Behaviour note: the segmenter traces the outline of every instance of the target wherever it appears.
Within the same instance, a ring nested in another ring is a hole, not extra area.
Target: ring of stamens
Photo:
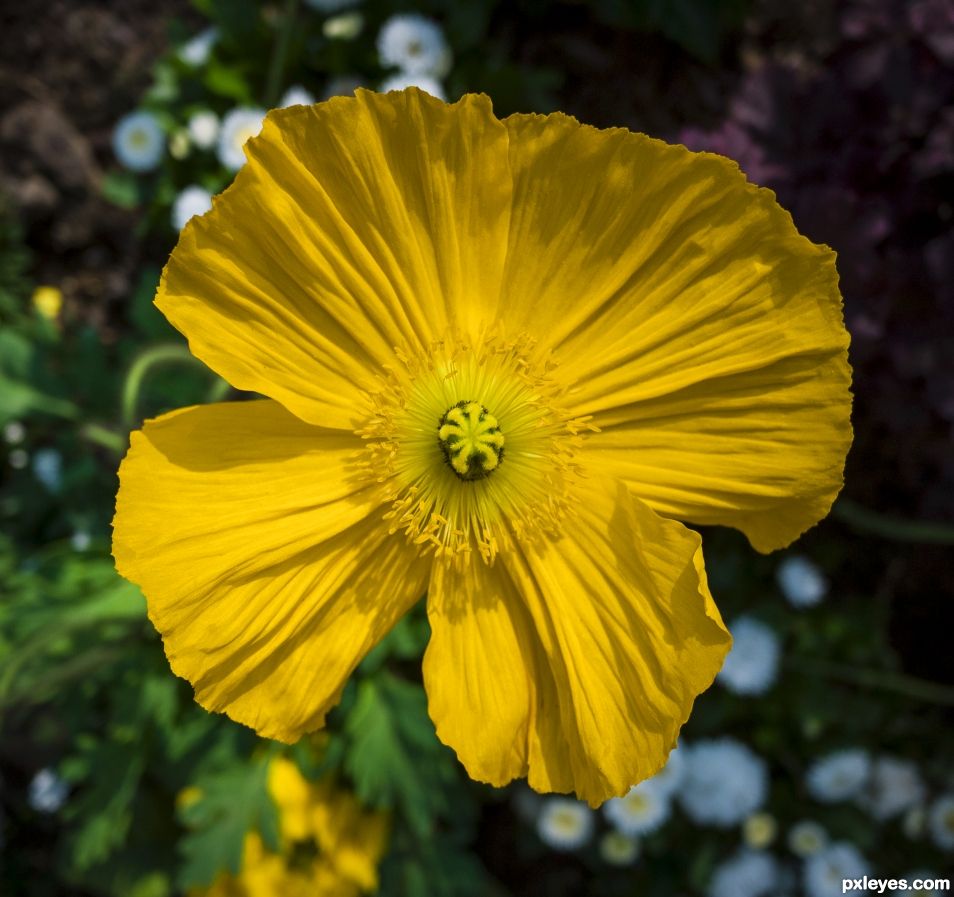
[[[401,364],[390,370],[367,395],[374,414],[358,432],[367,443],[360,465],[366,476],[382,484],[391,507],[385,516],[393,533],[400,531],[423,553],[433,552],[435,558],[462,563],[476,551],[487,564],[514,539],[532,540],[547,532],[558,532],[569,507],[567,488],[581,473],[576,458],[586,430],[597,430],[586,417],[573,419],[558,405],[563,390],[552,373],[556,365],[525,336],[509,340],[494,332],[475,342],[449,336],[415,352],[399,348],[394,351]]]

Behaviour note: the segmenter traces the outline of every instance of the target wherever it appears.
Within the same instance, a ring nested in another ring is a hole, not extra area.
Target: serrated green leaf
[[[220,872],[239,873],[245,837],[249,831],[257,831],[269,849],[277,850],[279,843],[278,814],[267,788],[268,756],[251,763],[243,762],[201,777],[195,784],[202,796],[180,811],[182,822],[192,830],[180,840],[180,849],[184,859],[178,875],[178,883],[181,888],[199,887],[211,884]]]
[[[420,685],[399,679],[388,673],[381,673],[374,677],[364,679],[358,686],[357,701],[345,719],[345,732],[349,746],[344,758],[345,768],[354,781],[357,794],[363,801],[376,807],[397,809],[418,837],[427,837],[433,830],[436,817],[449,811],[447,785],[455,780],[456,773],[452,755],[437,739],[427,711],[426,697]]]

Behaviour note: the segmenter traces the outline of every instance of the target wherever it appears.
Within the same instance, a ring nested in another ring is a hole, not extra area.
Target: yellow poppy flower
[[[321,725],[359,660],[426,591],[431,636],[422,667],[431,717],[472,777],[498,786],[523,775],[539,791],[574,792],[595,805],[661,769],[693,702],[718,671],[731,642],[707,587],[699,536],[676,520],[736,527],[762,552],[784,546],[826,514],[839,488],[850,437],[847,344],[832,252],[800,236],[771,193],[748,184],[733,162],[618,129],[599,131],[562,114],[494,117],[488,98],[470,95],[450,106],[412,89],[274,111],[246,149],[250,160],[210,212],[186,226],[165,270],[155,302],[201,359],[236,387],[268,398],[182,409],[145,423],[122,465],[113,540],[118,570],[142,587],[174,672],[193,683],[198,701],[273,738],[290,742]]]
[[[348,897],[377,889],[377,867],[387,846],[388,818],[382,813],[364,811],[352,794],[337,789],[328,781],[309,783],[291,760],[279,756],[269,766],[269,790],[279,814],[282,848],[280,854],[269,851],[258,834],[250,831],[245,838],[241,870],[237,876],[223,874],[208,888],[192,890],[191,897],[324,897]],[[296,846],[311,844],[312,850],[295,854]]]

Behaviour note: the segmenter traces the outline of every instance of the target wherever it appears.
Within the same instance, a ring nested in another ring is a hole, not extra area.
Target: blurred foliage
[[[155,171],[138,175],[107,160],[100,188],[108,203],[138,213],[136,238],[155,249],[142,260],[110,328],[96,327],[70,307],[51,317],[32,304],[31,255],[11,203],[0,202],[0,790],[0,892],[11,897],[166,897],[210,885],[221,872],[238,873],[248,831],[275,850],[281,822],[266,784],[269,759],[285,752],[312,782],[331,774],[366,805],[392,814],[392,839],[381,869],[381,894],[391,897],[596,894],[659,897],[706,893],[714,868],[742,841],[739,829],[704,830],[678,812],[664,828],[644,837],[636,866],[617,869],[600,856],[597,838],[574,854],[556,853],[539,838],[534,817],[520,811],[521,786],[499,791],[473,783],[433,733],[419,663],[429,634],[421,604],[363,661],[322,733],[286,749],[196,705],[188,685],[172,676],[138,590],[115,575],[108,546],[118,463],[131,427],[164,410],[223,397],[228,387],[196,363],[151,302],[173,236],[169,210],[187,184],[219,192],[232,178],[214,150],[186,143],[178,157],[167,153]],[[950,205],[935,200],[952,178],[950,84],[937,73],[937,27],[885,26],[868,4],[849,4],[857,20],[808,61],[793,58],[743,75],[737,47],[753,9],[745,0],[512,0],[368,2],[339,11],[363,16],[360,33],[346,39],[326,34],[327,15],[310,6],[244,0],[194,0],[196,11],[218,34],[206,60],[194,65],[180,54],[197,29],[171,21],[171,49],[157,61],[142,106],[156,115],[171,145],[197,111],[223,115],[237,105],[273,105],[293,83],[323,98],[335,78],[350,77],[374,86],[385,77],[374,43],[381,26],[394,13],[414,10],[439,19],[455,56],[446,91],[487,90],[499,113],[555,110],[569,89],[566,70],[527,53],[528,35],[545,35],[559,14],[574,16],[584,29],[661,43],[681,67],[729,68],[738,88],[723,121],[682,132],[685,141],[732,154],[750,174],[792,200],[814,236],[838,244],[838,228],[850,232],[840,264],[847,290],[875,297],[856,317],[862,352],[879,357],[879,380],[893,396],[898,377],[933,377],[954,355],[924,360],[905,340],[880,340],[910,296],[950,296]],[[739,536],[716,531],[704,534],[710,581],[727,621],[749,612],[772,627],[784,649],[779,682],[762,698],[742,698],[717,685],[697,701],[686,739],[733,734],[769,760],[773,779],[767,808],[785,829],[802,818],[819,818],[834,838],[855,842],[883,873],[897,875],[919,866],[943,872],[944,858],[922,832],[910,833],[899,818],[881,823],[857,803],[820,806],[805,792],[805,772],[821,754],[855,744],[915,761],[932,797],[951,787],[950,689],[908,676],[892,646],[893,598],[900,585],[889,542],[866,539],[835,519],[810,532],[802,544],[833,582],[833,599],[814,610],[792,610],[774,584],[779,558],[757,557]],[[923,426],[938,486],[951,483],[949,443],[950,391],[935,390],[931,421]],[[62,807],[43,811],[28,799],[30,779],[49,766],[70,788]],[[919,495],[913,448],[896,510],[917,514],[938,508],[944,497]],[[934,120],[930,133],[894,119],[883,93],[895,91],[914,113]],[[859,416],[861,445],[885,438],[884,410],[870,406]],[[881,537],[904,539],[905,521],[870,517]],[[856,99],[848,135],[837,123],[849,95]],[[928,277],[891,280],[901,258],[904,272],[928,270]],[[896,191],[892,204],[879,201],[886,177]],[[895,430],[911,419],[900,414],[889,421]],[[782,835],[772,850],[786,856]]]

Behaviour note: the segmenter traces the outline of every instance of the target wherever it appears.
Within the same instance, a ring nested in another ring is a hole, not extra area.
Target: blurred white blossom
[[[178,194],[172,205],[171,218],[172,227],[180,231],[193,216],[201,215],[210,210],[212,206],[212,194],[200,186],[194,184],[186,187]]]
[[[785,559],[777,568],[776,579],[784,595],[791,605],[798,608],[810,607],[818,604],[828,592],[828,581],[818,567],[808,558],[801,556],[793,556]]]
[[[394,15],[384,23],[378,35],[377,46],[380,63],[384,68],[395,67],[407,74],[431,76],[442,79],[450,70],[452,59],[443,31],[435,21],[416,13]]]
[[[208,27],[179,48],[178,55],[181,60],[191,66],[196,67],[203,65],[208,59],[212,49],[218,39],[218,30],[214,27]]]
[[[744,850],[717,866],[713,873],[708,890],[708,897],[775,897],[778,880],[778,865],[771,855],[763,851]]]
[[[610,830],[602,835],[599,842],[599,852],[604,861],[613,866],[628,866],[634,863],[638,857],[640,851],[638,839],[615,830]]]
[[[215,144],[219,135],[220,123],[217,115],[209,110],[202,110],[195,113],[190,117],[187,127],[190,138],[195,145],[202,149],[211,149]]]
[[[24,440],[26,432],[24,425],[18,421],[10,421],[3,428],[3,437],[6,443],[10,445],[16,445]]]
[[[844,894],[856,895],[862,893],[856,889],[842,891],[842,883],[844,879],[857,880],[871,873],[871,866],[854,845],[847,842],[837,842],[812,855],[805,860],[804,873],[805,889],[808,897],[840,897]]]
[[[772,628],[748,615],[736,619],[729,627],[733,640],[732,647],[717,677],[718,681],[731,692],[742,695],[762,695],[774,684],[777,676],[780,653],[779,639]]]
[[[651,779],[633,786],[626,795],[608,800],[603,806],[603,812],[609,822],[619,831],[627,835],[640,835],[656,831],[669,818],[671,811],[669,794]]]
[[[688,747],[686,774],[679,792],[679,800],[686,813],[697,823],[726,827],[737,825],[763,805],[767,797],[768,785],[767,767],[764,761],[743,744],[731,738],[723,738],[700,741]]]
[[[346,12],[327,19],[322,26],[322,32],[326,38],[340,40],[352,40],[360,34],[364,26],[364,16],[358,12]]]
[[[584,803],[567,797],[551,797],[544,801],[537,823],[537,831],[542,841],[550,847],[557,850],[575,850],[588,842],[592,834],[594,823],[592,810]]]
[[[142,172],[154,169],[161,161],[165,148],[165,137],[156,117],[147,111],[136,111],[125,116],[118,122],[114,131],[112,144],[115,155],[123,166],[133,171]]]
[[[62,472],[63,460],[60,452],[52,448],[41,448],[34,453],[32,460],[32,471],[37,480],[50,492],[58,492],[62,485]]]
[[[35,774],[28,787],[28,802],[32,809],[38,812],[49,814],[55,813],[61,808],[65,801],[69,791],[68,786],[52,769],[44,768]]]
[[[279,102],[279,108],[284,108],[299,105],[309,106],[316,102],[314,95],[301,85],[293,85],[287,89]]]
[[[803,858],[813,855],[826,847],[828,843],[828,835],[824,828],[816,822],[808,820],[796,823],[789,831],[787,841],[788,846],[792,853]]]
[[[807,772],[806,783],[809,793],[817,800],[827,803],[842,801],[858,796],[868,781],[871,769],[871,759],[868,752],[860,748],[854,748],[833,752],[815,762]]]
[[[918,770],[914,763],[896,757],[882,756],[874,759],[867,787],[859,797],[859,804],[870,812],[875,819],[883,821],[899,815],[914,806],[923,802],[926,796],[926,788]]]
[[[265,109],[253,107],[238,107],[229,111],[222,120],[218,146],[218,157],[222,164],[231,171],[236,171],[244,165],[246,160],[243,150],[245,143],[260,132],[264,121]]]

